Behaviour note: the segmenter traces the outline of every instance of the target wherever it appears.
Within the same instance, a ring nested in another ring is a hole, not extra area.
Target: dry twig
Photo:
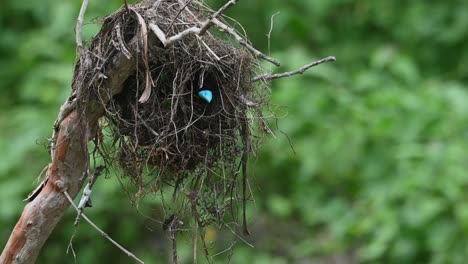
[[[325,58],[311,63],[304,66],[297,70],[293,71],[275,74],[264,74],[257,76],[252,79],[252,81],[266,80],[279,79],[277,78],[289,77],[293,75],[300,74],[302,74],[309,69],[320,64],[327,62],[336,61],[336,59],[334,56],[330,56]]]
[[[236,32],[233,28],[227,25],[218,19],[222,14],[225,11],[230,7],[234,5],[239,1],[236,0],[230,0],[223,6],[206,20],[201,27],[191,27],[168,38],[166,36],[164,32],[160,29],[158,25],[151,23],[149,25],[150,28],[157,37],[160,40],[164,47],[168,47],[188,36],[193,35],[203,36],[213,25],[217,26],[222,30],[228,33],[234,37],[238,43],[246,48],[256,56],[261,58],[279,67],[280,63],[274,59],[261,52],[256,49],[238,34]]]
[[[128,256],[134,259],[138,262],[143,264],[145,263],[134,255],[134,254],[127,250],[122,246],[115,241],[106,233],[102,230],[89,219],[85,214],[81,212],[81,216],[87,222],[95,229],[105,238],[108,240],[122,251]],[[79,214],[80,212],[80,211],[67,191],[63,192],[67,199]]]
[[[76,36],[76,41],[78,52],[80,57],[82,57],[84,54],[85,49],[84,49],[82,37],[82,29],[84,18],[88,4],[88,0],[83,0],[81,8],[77,20],[75,32]]]
[[[230,7],[236,4],[237,2],[237,0],[230,0],[223,6],[221,8],[208,18],[208,19],[203,25],[200,30],[200,35],[202,35],[214,24],[213,21],[213,20],[218,18],[219,17]]]
[[[100,175],[104,169],[106,167],[102,166],[98,166],[95,170],[92,176],[90,177],[88,182],[83,191],[83,194],[81,199],[78,205],[79,212],[78,213],[75,222],[75,226],[77,226],[79,222],[80,217],[85,207],[92,207],[91,197],[92,189],[92,188],[97,179]]]
[[[238,43],[246,48],[255,55],[273,64],[278,67],[281,66],[280,62],[272,58],[261,52],[256,49],[245,40],[238,34],[237,34],[235,30],[214,17],[213,22],[213,23],[223,30],[231,35],[235,38]]]

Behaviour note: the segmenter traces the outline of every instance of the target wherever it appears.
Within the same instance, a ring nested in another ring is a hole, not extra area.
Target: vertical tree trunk
[[[46,184],[37,196],[25,206],[24,210],[0,256],[0,264],[16,263],[21,264],[35,263],[37,257],[44,244],[70,204],[62,191],[66,191],[74,198],[81,189],[88,167],[87,162],[88,156],[87,141],[97,128],[97,121],[104,113],[104,102],[109,100],[115,95],[122,91],[124,82],[136,69],[137,44],[135,38],[130,42],[129,49],[132,55],[129,59],[122,53],[118,53],[108,59],[109,63],[103,73],[107,76],[106,80],[97,86],[82,82],[77,74],[94,71],[93,66],[86,63],[77,65],[73,82],[73,91],[79,91],[85,87],[94,90],[94,94],[102,94],[108,98],[91,98],[79,111],[75,109],[61,118],[63,111],[59,114],[59,119],[63,118],[59,125],[58,133],[54,135],[55,147],[53,151],[52,160],[47,169],[48,180]]]
[[[11,235],[0,257],[0,263],[4,264],[15,263],[27,264],[28,263],[34,263],[42,247],[56,225],[63,215],[70,204],[62,192],[65,190],[74,198],[81,188],[87,166],[87,145],[85,134],[87,131],[80,124],[79,116],[75,110],[68,115],[62,122],[59,130],[54,139],[56,143],[52,162],[48,165],[47,175],[48,179],[46,184],[37,196],[29,203],[25,206],[24,210]]]

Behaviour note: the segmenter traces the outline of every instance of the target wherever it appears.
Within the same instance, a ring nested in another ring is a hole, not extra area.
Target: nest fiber
[[[123,83],[122,91],[110,99],[105,89],[94,89],[81,96],[82,101],[98,97],[106,108],[105,121],[101,122],[102,130],[111,134],[113,151],[108,148],[100,147],[106,162],[118,164],[140,190],[161,190],[164,184],[175,187],[174,194],[182,191],[200,197],[204,195],[211,197],[201,207],[201,211],[213,212],[217,215],[236,199],[238,191],[236,185],[242,167],[245,171],[248,156],[264,132],[254,130],[257,121],[263,122],[261,108],[267,103],[266,88],[263,83],[251,81],[260,67],[257,58],[228,35],[214,28],[202,35],[189,35],[169,46],[165,46],[149,28],[150,24],[157,25],[166,36],[173,36],[205,21],[213,12],[198,1],[159,0],[149,1],[123,8],[104,20],[102,30],[93,40],[90,47],[91,59],[96,68],[105,68],[110,58],[117,53],[122,53],[129,57],[136,56],[137,64],[133,74]],[[103,77],[97,72],[84,77],[90,80]],[[137,53],[130,52],[132,44],[137,46]]]

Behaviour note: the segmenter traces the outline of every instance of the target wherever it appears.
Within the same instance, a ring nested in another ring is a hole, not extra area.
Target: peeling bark
[[[66,190],[74,196],[78,193],[83,183],[83,172],[86,167],[87,161],[87,150],[83,130],[78,124],[78,114],[74,111],[63,120],[59,132],[56,136],[57,145],[52,162],[48,169],[47,173],[49,180],[37,197],[27,204],[19,220],[14,229],[0,258],[0,263],[34,263],[42,247],[54,228],[61,218],[70,204],[61,191]]]
[[[58,131],[54,136],[55,147],[52,151],[52,159],[47,171],[48,181],[36,197],[26,205],[21,216],[13,230],[7,243],[0,257],[0,264],[25,264],[34,263],[47,239],[70,205],[63,192],[67,191],[73,198],[78,194],[86,177],[88,155],[87,142],[89,138],[97,129],[97,121],[105,113],[101,102],[97,98],[85,104],[85,111],[79,111],[75,108],[64,116],[59,125]],[[109,96],[108,101],[113,96],[121,92],[123,83],[136,68],[135,62],[136,52],[136,41],[131,41],[132,58],[127,58],[122,52],[109,59],[111,62],[105,71],[105,75],[109,77],[106,82],[99,87],[90,87],[90,89],[97,89],[106,90]],[[76,91],[83,87],[89,87],[88,83],[79,83],[76,79],[76,72],[86,70],[90,71],[94,69],[81,69],[88,66],[78,65],[75,73],[72,90]]]

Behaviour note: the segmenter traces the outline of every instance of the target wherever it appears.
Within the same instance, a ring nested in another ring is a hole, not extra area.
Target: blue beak
[[[208,103],[210,103],[212,100],[213,96],[211,91],[207,90],[202,90],[198,92],[198,95]]]

